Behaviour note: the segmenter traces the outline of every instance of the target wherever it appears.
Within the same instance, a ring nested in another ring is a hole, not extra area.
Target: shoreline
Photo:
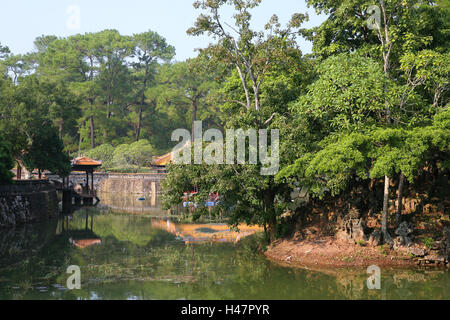
[[[417,258],[408,253],[408,248],[401,248],[397,250],[393,250],[386,246],[373,247],[366,245],[353,244],[348,242],[339,241],[330,236],[306,240],[300,240],[288,239],[278,240],[271,244],[264,253],[269,260],[281,265],[290,267],[307,269],[320,268],[366,268],[372,265],[376,265],[380,267],[400,268],[403,267],[419,267]],[[433,268],[438,267],[445,269],[447,267],[442,266],[433,266]]]

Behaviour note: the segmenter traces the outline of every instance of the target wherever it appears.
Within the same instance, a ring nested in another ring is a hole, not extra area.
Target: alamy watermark
[[[77,5],[71,5],[67,7],[66,12],[68,15],[68,17],[66,21],[66,25],[68,29],[73,30],[77,30],[81,28],[81,8]]]
[[[269,143],[269,130],[265,129],[250,129],[246,130],[240,129],[227,129],[225,140],[223,133],[217,129],[208,129],[203,135],[203,126],[201,121],[195,121],[193,131],[193,140],[190,132],[185,129],[177,129],[172,134],[172,141],[181,141],[173,148],[173,163],[186,165],[195,164],[220,165],[224,164],[231,165],[237,164],[240,165],[249,164],[254,165],[261,164],[262,167],[260,171],[261,175],[275,175],[279,170],[279,130],[270,130],[270,146]],[[247,160],[247,150],[248,152],[248,163]],[[192,148],[194,153],[192,158]],[[247,138],[248,140],[248,150],[247,147]]]
[[[367,27],[371,30],[380,30],[381,28],[381,10],[379,6],[375,5],[371,5],[367,10],[367,13],[371,15],[367,21]]]
[[[72,290],[77,289],[77,290],[81,289],[81,271],[79,266],[75,265],[72,265],[67,268],[67,273],[72,275],[67,278],[66,285],[69,290]]]
[[[367,272],[367,273],[371,275],[367,280],[367,286],[369,290],[380,290],[381,288],[381,270],[379,266],[373,265],[368,267]]]

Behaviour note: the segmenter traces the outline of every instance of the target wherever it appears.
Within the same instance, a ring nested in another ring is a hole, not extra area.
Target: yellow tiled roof
[[[79,157],[72,160],[72,166],[101,166],[102,164],[102,162],[91,159],[87,157]]]

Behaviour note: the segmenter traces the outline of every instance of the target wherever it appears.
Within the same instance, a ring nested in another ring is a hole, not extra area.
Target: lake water
[[[188,224],[175,217],[167,218],[167,212],[161,210],[157,199],[151,198],[145,201],[138,201],[136,196],[101,195],[102,202],[98,207],[82,208],[57,220],[24,226],[15,230],[0,230],[0,299],[162,299],[166,300],[185,299],[234,299],[238,300],[257,299],[449,299],[450,272],[441,270],[421,269],[382,270],[381,290],[369,290],[366,284],[369,276],[363,269],[327,270],[319,272],[278,266],[254,250],[252,237],[244,237],[254,234],[258,229],[243,226],[239,233],[218,222],[198,224]],[[81,289],[69,290],[66,286],[68,277],[67,268],[72,265],[80,266],[81,275]]]

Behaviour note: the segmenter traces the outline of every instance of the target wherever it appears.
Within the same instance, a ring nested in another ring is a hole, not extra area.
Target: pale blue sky
[[[206,47],[212,40],[207,37],[194,37],[186,35],[186,30],[192,26],[200,11],[193,9],[192,0],[68,0],[16,0],[12,1],[3,1],[0,5],[0,43],[9,47],[13,53],[25,53],[33,50],[33,40],[40,35],[47,35],[66,36],[79,33],[95,32],[107,29],[117,29],[122,34],[129,35],[150,30],[156,31],[167,39],[168,43],[175,46],[177,53],[176,60],[180,61],[196,55],[193,49]],[[326,18],[317,16],[312,8],[307,8],[304,0],[263,0],[262,5],[254,10],[252,22],[256,29],[262,29],[264,25],[274,13],[280,16],[280,21],[284,24],[288,22],[292,14],[296,12],[309,13],[311,21],[305,26],[313,26],[318,25]],[[66,25],[70,15],[67,11],[70,6],[76,6],[80,8],[80,29],[71,29]],[[311,52],[311,44],[301,39],[299,42],[304,53]]]

